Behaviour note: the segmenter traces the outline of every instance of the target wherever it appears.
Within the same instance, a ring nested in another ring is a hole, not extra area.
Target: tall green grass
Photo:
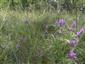
[[[65,42],[60,40],[60,36],[55,35],[52,33],[50,33],[46,35],[45,32],[45,25],[49,25],[54,24],[56,20],[60,18],[64,18],[70,26],[71,21],[75,19],[76,17],[75,15],[71,15],[65,14],[60,15],[55,12],[33,12],[35,11],[30,12],[24,11],[25,12],[21,11],[17,11],[1,10],[0,13],[0,64],[73,64],[73,62],[69,60],[68,61],[67,55],[67,51],[68,53],[69,46],[66,45]],[[85,63],[84,59],[85,61],[85,50],[84,46],[85,47],[84,43],[85,39],[83,35],[78,46],[76,50],[77,50],[78,58],[78,60],[77,58],[79,64],[83,64]],[[78,24],[80,25],[84,25],[84,19],[82,20],[83,19],[79,20]]]

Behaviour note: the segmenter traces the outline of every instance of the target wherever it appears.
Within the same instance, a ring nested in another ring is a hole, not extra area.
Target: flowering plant
[[[58,21],[56,21],[56,24],[61,28],[59,30],[61,31],[61,33],[64,33],[64,37],[61,37],[61,40],[65,40],[69,46],[70,48],[70,50],[67,55],[69,59],[74,60],[77,58],[77,55],[75,51],[75,49],[77,46],[79,42],[79,39],[80,39],[81,35],[84,33],[85,30],[84,30],[83,26],[79,31],[76,31],[77,28],[77,24],[76,21],[73,21],[72,25],[71,26],[70,28],[65,28],[65,27],[68,27],[66,26],[66,23],[64,19],[60,19]],[[64,27],[65,26],[65,27]]]

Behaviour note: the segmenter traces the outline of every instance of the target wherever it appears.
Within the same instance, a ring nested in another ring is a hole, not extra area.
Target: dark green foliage
[[[21,5],[22,9],[26,9],[24,8],[28,7],[29,4],[27,0],[21,0]]]
[[[27,9],[28,10],[32,9],[39,10],[45,10],[43,9],[48,10],[52,9],[53,11],[53,9],[56,10],[63,10],[61,11],[66,10],[70,12],[73,12],[75,9],[75,12],[77,8],[78,11],[81,10],[82,7],[82,11],[84,14],[84,3],[85,1],[81,0],[83,1],[79,0],[8,0],[4,1],[6,0],[1,0],[0,3],[0,7],[4,7],[2,8],[9,7],[10,9],[14,9],[21,8],[23,10]]]

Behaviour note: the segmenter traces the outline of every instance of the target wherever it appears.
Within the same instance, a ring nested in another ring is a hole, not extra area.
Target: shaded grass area
[[[62,35],[64,39],[65,38],[62,34],[55,35],[54,33],[56,30],[57,32],[58,27],[56,26],[57,29],[54,31],[54,30],[51,32],[47,34],[45,32],[45,26],[48,25],[55,24],[55,21],[59,19],[59,18],[63,18],[67,21],[68,25],[69,26],[72,22],[75,18],[76,20],[76,15],[65,14],[61,13],[63,14],[57,14],[56,12],[52,13],[54,12],[40,12],[42,13],[34,12],[28,12],[24,11],[26,12],[20,11],[7,11],[9,10],[5,11],[1,10],[0,13],[0,64],[71,64],[75,63],[71,61],[67,58],[67,53],[69,49],[69,47],[66,43],[65,45],[65,41],[62,41],[60,38]],[[85,48],[84,41],[85,43],[85,38],[84,38],[85,36],[83,35],[80,40],[80,42],[76,50],[77,51],[78,59],[77,57],[77,62],[80,64],[85,64],[85,54],[85,50],[84,46]],[[79,20],[78,23],[79,27],[85,24],[85,22],[83,16],[84,18],[84,14]],[[70,36],[65,37],[68,38]],[[52,29],[54,29],[53,27]]]

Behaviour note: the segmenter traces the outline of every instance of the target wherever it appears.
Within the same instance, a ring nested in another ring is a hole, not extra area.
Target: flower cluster
[[[84,28],[81,28],[80,31],[79,31],[76,33],[79,38],[83,32],[84,34]]]
[[[56,24],[59,24],[57,25],[61,27],[65,26],[65,20],[63,19],[58,19],[60,20],[56,21]]]
[[[76,47],[78,43],[79,42],[75,39],[71,39],[70,42],[68,42],[71,47]]]
[[[72,59],[76,59],[77,57],[76,58],[76,53],[72,50],[70,50],[68,54],[68,58]]]
[[[73,22],[70,28],[72,29],[69,31],[76,35],[76,37],[73,37],[69,40],[68,41],[69,47],[70,45],[70,50],[67,55],[69,59],[73,60],[77,58],[77,55],[75,51],[76,46],[78,45],[79,39],[82,33],[84,33],[84,31],[85,31],[83,27],[77,32],[75,34],[75,31],[71,31],[77,28],[77,24],[76,21],[73,21]],[[66,25],[65,20],[63,19],[59,19],[56,23],[58,26],[63,27]]]

